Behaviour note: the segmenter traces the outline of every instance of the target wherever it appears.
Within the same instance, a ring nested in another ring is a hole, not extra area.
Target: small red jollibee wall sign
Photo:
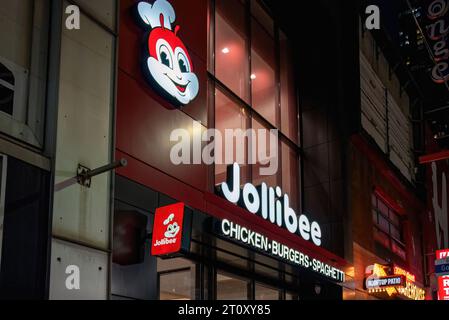
[[[189,250],[190,236],[190,222],[189,215],[185,213],[185,207],[184,203],[178,203],[176,204],[170,205],[156,209],[153,227],[151,251],[151,255],[165,257],[184,253]]]

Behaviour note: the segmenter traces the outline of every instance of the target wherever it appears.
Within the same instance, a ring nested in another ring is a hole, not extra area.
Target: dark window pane
[[[387,248],[390,248],[390,238],[383,232],[376,228],[374,228],[374,237],[375,241]]]
[[[267,13],[257,2],[258,1],[250,1],[251,7],[251,15],[264,29],[273,39],[274,37],[274,24],[273,20]]]
[[[255,299],[253,300],[279,300],[279,290],[278,290],[259,284],[256,283],[255,288]]]
[[[280,82],[281,90],[280,94],[281,100],[281,130],[289,139],[298,144],[298,111],[294,78],[294,66],[291,48],[285,35],[281,31],[280,36],[280,53],[281,57],[280,66]]]
[[[400,219],[398,215],[399,214],[397,214],[392,210],[390,210],[389,213],[389,217],[392,223],[396,226],[400,226]]]
[[[0,83],[0,111],[8,114],[11,115],[13,114],[14,94],[14,91],[8,88],[3,86]]]
[[[382,231],[387,232],[385,233],[389,234],[389,224],[388,220],[387,220],[381,215],[379,215],[379,221],[378,225]]]
[[[281,143],[282,161],[282,190],[289,195],[290,199],[290,204],[291,208],[295,210],[298,215],[299,213],[299,156],[295,149],[283,142]]]
[[[15,79],[13,74],[4,64],[0,63],[0,111],[12,115],[13,113],[14,95],[14,91]]]
[[[386,205],[385,203],[378,199],[378,208],[381,214],[385,216],[386,217],[390,216],[389,215],[388,213],[389,209]]]
[[[216,293],[217,300],[248,300],[248,286],[249,282],[247,280],[243,280],[232,277],[226,274],[221,273],[217,273],[217,295]]]
[[[0,63],[0,81],[4,81],[12,86],[16,85],[15,84],[15,79],[13,74],[4,64]]]
[[[373,223],[377,225],[378,223],[378,214],[375,208],[374,210],[373,208],[372,213]]]
[[[399,229],[392,225],[390,227],[391,232],[391,236],[394,238],[398,240],[402,240],[401,233]]]

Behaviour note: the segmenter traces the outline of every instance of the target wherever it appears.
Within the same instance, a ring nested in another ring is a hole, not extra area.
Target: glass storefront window
[[[216,7],[215,14],[215,76],[233,92],[243,100],[249,103],[249,85],[250,81],[249,68],[249,61],[247,53],[248,39],[246,34],[245,7],[239,0],[217,0],[215,3]]]
[[[298,122],[299,124],[296,92],[294,78],[294,66],[292,63],[293,59],[292,54],[292,48],[291,48],[287,38],[283,32],[280,32],[279,40],[280,44],[280,88],[281,110],[281,131],[291,140],[297,144],[299,144],[298,137]]]
[[[255,1],[235,0],[216,0],[215,11],[215,29],[213,33],[215,41],[211,41],[215,73],[210,77],[220,89],[215,91],[215,127],[222,132],[226,129],[279,129],[279,137],[287,143],[289,147],[278,145],[276,173],[267,176],[260,172],[260,167],[267,167],[265,158],[250,159],[247,151],[244,164],[240,163],[243,173],[243,182],[251,181],[257,185],[264,182],[271,186],[280,186],[282,178],[282,186],[292,197],[295,208],[299,209],[299,193],[300,165],[299,154],[293,146],[299,146],[299,117],[295,83],[294,79],[293,50],[286,36],[277,26],[272,18],[261,4]],[[226,168],[230,161],[219,161],[215,166],[215,185],[226,180]],[[245,140],[245,150],[252,146]],[[286,155],[281,162],[281,151]],[[250,162],[248,169],[248,160],[258,160]]]
[[[299,206],[300,202],[299,195],[299,156],[296,150],[286,142],[282,141],[281,143],[282,165],[282,190],[289,195],[290,199],[290,204],[291,208],[295,210],[299,215]]]
[[[190,269],[186,271],[171,272],[169,273],[159,275],[159,280],[160,300],[193,300],[194,298],[192,290],[191,281],[191,274]]]
[[[248,170],[247,149],[248,141],[245,137],[242,144],[235,136],[233,140],[232,159],[229,154],[231,150],[226,151],[225,147],[226,129],[241,129],[242,131],[246,131],[248,124],[248,118],[244,109],[226,95],[223,91],[216,89],[215,94],[215,127],[222,135],[221,148],[222,159],[218,159],[218,148],[217,144],[220,141],[216,141],[215,154],[217,163],[215,166],[215,184],[216,184],[226,181],[227,164],[231,164],[235,161],[241,165],[241,182],[243,183],[248,182],[249,178]],[[228,160],[226,157],[226,153],[229,158]]]
[[[248,300],[248,296],[250,283],[248,280],[239,279],[224,273],[218,272],[217,275],[217,281],[216,286],[217,290],[216,295],[217,300]]]
[[[280,291],[257,283],[255,285],[255,300],[279,300],[280,296]]]
[[[170,259],[166,260],[158,259],[158,272],[159,294],[159,300],[195,300],[197,290],[195,281],[196,277],[195,264],[188,260],[180,258]]]
[[[270,18],[258,19],[253,17],[251,20],[251,76],[250,74],[251,82],[252,105],[255,110],[274,126],[278,126],[277,90],[276,85],[276,66],[277,68],[275,49],[275,43],[274,39],[270,33],[269,28],[272,28],[272,22],[267,25],[262,25],[263,22]]]
[[[279,147],[280,146],[276,145],[276,150],[272,150],[272,146],[270,141],[270,137],[269,128],[265,126],[259,121],[253,118],[252,121],[252,129],[254,129],[256,133],[256,145],[257,163],[252,166],[252,180],[253,184],[257,186],[264,182],[269,186],[274,187],[279,186],[279,177],[278,173],[280,172],[281,165],[279,162]],[[277,162],[277,169],[275,173],[271,175],[261,175],[260,168],[267,168],[271,165],[274,169]],[[262,128],[264,131],[259,132]]]
[[[291,293],[287,292],[286,292],[285,296],[285,300],[298,300],[298,295],[296,294]]]

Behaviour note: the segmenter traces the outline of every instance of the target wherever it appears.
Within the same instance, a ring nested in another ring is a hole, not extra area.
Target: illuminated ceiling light
[[[230,51],[231,50],[227,47],[226,47],[222,49],[222,53],[224,54],[228,54]]]
[[[258,77],[254,74],[250,74],[252,75],[250,76],[251,80],[254,80]]]

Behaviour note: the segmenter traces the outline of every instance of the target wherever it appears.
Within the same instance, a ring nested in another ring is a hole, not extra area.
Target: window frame
[[[404,227],[402,219],[400,214],[384,201],[377,195],[373,192],[371,203],[372,217],[373,229],[375,233],[379,232],[385,235],[388,239],[388,245],[387,249],[397,256],[402,259],[406,259],[406,253],[404,239]],[[388,232],[383,229],[379,222],[380,217],[385,220],[388,224]],[[394,249],[394,245],[399,246],[401,250],[405,253],[405,257],[403,257],[397,253]],[[392,227],[396,228],[399,231],[401,239],[397,239],[392,232]],[[387,210],[388,217],[379,209],[379,203],[380,201]],[[391,213],[397,217],[398,224],[390,218]],[[385,245],[376,239],[374,239],[376,243],[379,243],[384,246]],[[374,199],[376,203],[374,205]]]
[[[215,54],[216,50],[215,33],[215,17],[216,11],[215,0],[210,0],[209,13],[208,57],[207,72],[209,87],[209,121],[210,127],[215,127],[216,122],[215,111],[215,97],[214,93],[217,88],[230,99],[234,100],[237,104],[243,108],[249,119],[247,129],[253,129],[252,123],[254,119],[267,129],[274,129],[278,130],[279,143],[278,150],[278,162],[279,166],[277,179],[282,186],[282,159],[281,142],[288,144],[296,153],[298,160],[298,171],[299,175],[298,188],[298,198],[299,202],[298,207],[301,211],[303,200],[303,188],[302,134],[301,108],[299,102],[299,94],[297,86],[297,78],[295,77],[294,94],[296,101],[297,142],[291,139],[287,134],[282,131],[281,92],[281,31],[288,40],[288,35],[265,5],[259,0],[257,0],[257,4],[269,17],[273,19],[273,28],[276,64],[275,66],[276,94],[276,125],[274,125],[266,119],[260,113],[256,111],[252,104],[252,86],[249,78],[249,102],[247,102],[229,88],[215,76]],[[252,32],[251,28],[252,20],[259,24],[260,23],[251,11],[251,3],[247,0],[241,0],[245,8],[245,19],[246,23],[244,31],[248,40],[246,47],[246,55],[248,58],[249,72],[250,76],[252,71],[251,55],[252,47]],[[253,181],[252,173],[254,165],[249,164],[249,180]],[[246,159],[248,159],[247,148],[245,149]],[[213,179],[215,186],[215,175]],[[260,26],[265,29],[263,25]]]
[[[28,69],[16,64],[5,57],[0,56],[0,61],[7,69],[13,73],[15,79],[15,83],[13,87],[14,95],[12,114],[6,113],[0,111],[0,124],[6,125],[0,131],[0,133],[26,144],[32,148],[36,148],[42,151],[45,147],[46,112],[48,95],[47,96],[49,69],[51,18],[52,13],[49,0],[43,0],[42,6],[36,6],[33,0],[31,17],[29,46],[30,50],[29,65]],[[35,25],[37,16],[42,16],[42,25],[39,29]],[[45,50],[45,54],[41,53]]]

